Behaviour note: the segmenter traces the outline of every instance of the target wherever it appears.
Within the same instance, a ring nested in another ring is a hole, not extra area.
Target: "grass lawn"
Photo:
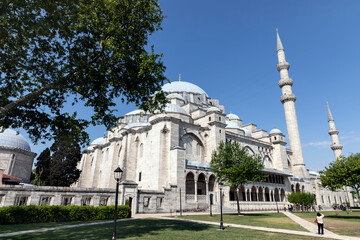
[[[335,233],[342,235],[356,236],[360,237],[360,210],[353,210],[349,215],[344,211],[329,211],[321,212],[324,216],[324,227]],[[313,222],[316,215],[313,211],[308,213],[293,213],[296,215],[303,218],[308,221]]]
[[[226,228],[225,231],[219,231],[217,226],[171,220],[145,219],[138,219],[130,221],[117,222],[118,239],[169,239],[173,240],[182,239],[189,239],[194,240],[198,239],[205,240],[226,239],[270,239],[283,240],[291,238],[293,240],[302,240],[319,239],[315,238],[302,236],[283,234],[235,228]],[[52,231],[15,236],[5,239],[35,239],[39,240],[58,239],[74,240],[85,239],[90,240],[107,239],[111,239],[113,224],[102,224],[99,225]]]
[[[274,228],[286,229],[302,231],[308,231],[282,213],[244,213],[242,217],[235,214],[223,214],[223,222],[228,223],[246,225],[265,227]],[[214,215],[211,217],[208,215],[190,215],[186,216],[181,217],[183,218],[197,220],[209,221],[220,222],[220,215]]]
[[[59,227],[57,226],[73,225],[87,223],[89,222],[85,221],[77,221],[75,222],[60,222],[40,223],[23,224],[5,225],[0,225],[0,234],[14,232],[29,230],[39,229],[44,228]],[[108,220],[99,220],[97,221],[91,221],[93,222],[110,221]]]

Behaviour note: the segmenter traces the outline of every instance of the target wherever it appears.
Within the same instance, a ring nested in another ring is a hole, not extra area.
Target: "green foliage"
[[[310,206],[314,204],[315,202],[315,195],[310,193],[300,192],[291,192],[287,197],[289,202],[293,203],[294,204],[305,205]]]
[[[232,187],[237,188],[242,185],[250,181],[259,181],[263,179],[266,175],[261,171],[264,167],[259,155],[254,157],[248,154],[244,148],[240,147],[239,143],[235,142],[223,143],[225,142],[220,142],[218,149],[212,153],[211,166],[212,169],[216,175],[218,181],[223,181],[228,184]]]
[[[30,223],[53,222],[80,221],[88,221],[108,219],[112,219],[114,216],[115,206],[101,206],[97,207],[89,206],[38,206],[30,205],[28,206],[16,206],[4,207],[0,208],[0,224],[17,224]],[[127,218],[129,217],[130,209],[128,206],[118,206],[117,213],[118,219]]]
[[[37,159],[36,167],[37,179],[37,185],[56,186],[69,186],[73,183],[77,181],[80,175],[81,171],[77,169],[77,165],[81,158],[81,149],[75,138],[71,132],[63,131],[61,135],[57,136],[55,141],[50,148],[51,149],[47,148],[41,153]]]
[[[320,171],[320,175],[321,185],[328,188],[334,191],[343,188],[343,186],[347,186],[352,187],[357,195],[359,196],[360,186],[360,153],[355,154],[349,155],[351,156],[338,158],[338,160],[330,163],[328,167],[325,167],[326,170]]]
[[[91,124],[103,124],[109,129],[115,125],[117,119],[114,114],[116,102],[133,103],[143,109],[152,111],[166,104],[166,98],[160,90],[163,83],[167,79],[164,75],[165,67],[161,60],[161,54],[154,53],[153,47],[148,51],[148,39],[151,34],[161,29],[161,23],[164,17],[157,0],[67,0],[63,1],[55,0],[5,0],[0,2],[0,126],[7,128],[24,128],[35,143],[41,138],[52,139],[64,129],[72,128],[81,143],[88,142],[88,135],[84,130]],[[62,111],[64,104],[69,104],[89,107],[93,112],[91,119],[79,119],[76,111],[68,113]]]

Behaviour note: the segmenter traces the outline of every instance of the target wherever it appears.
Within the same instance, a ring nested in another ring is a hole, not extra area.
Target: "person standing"
[[[322,234],[323,236],[324,232],[324,224],[323,219],[324,215],[319,212],[318,211],[315,221],[317,223],[318,227],[318,234]]]

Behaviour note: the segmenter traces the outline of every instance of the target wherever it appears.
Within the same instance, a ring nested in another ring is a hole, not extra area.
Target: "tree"
[[[320,175],[321,185],[328,188],[333,191],[343,188],[345,186],[351,187],[359,197],[360,185],[360,153],[356,154],[352,154],[347,157],[338,158],[338,160],[330,163],[328,167],[325,167],[326,170],[320,171]]]
[[[291,192],[287,197],[289,202],[293,203],[294,204],[298,204],[304,206],[310,206],[314,204],[315,200],[315,195],[311,193],[299,192]]]
[[[166,79],[164,75],[165,67],[161,60],[161,54],[154,53],[154,49],[146,50],[149,36],[156,31],[161,30],[161,23],[164,17],[157,0],[52,0],[3,0],[0,5],[0,126],[4,128],[24,128],[35,143],[41,138],[54,139],[64,127],[78,131],[77,139],[82,143],[88,142],[88,136],[84,130],[91,124],[103,124],[109,129],[115,125],[117,120],[114,114],[116,102],[133,103],[142,109],[152,111],[165,105],[166,99],[160,88]],[[79,119],[76,112],[68,113],[63,111],[64,104],[83,105],[94,110],[91,119]]]
[[[81,150],[80,146],[74,137],[73,137],[71,132],[66,131],[56,138],[55,141],[50,148],[46,148],[40,155],[37,160],[36,167],[36,175],[37,177],[33,183],[37,183],[38,185],[57,186],[69,186],[73,183],[77,181],[80,175],[81,171],[77,169],[77,165],[81,158]]]
[[[218,181],[223,181],[227,183],[231,187],[237,189],[242,185],[248,182],[253,181],[259,181],[263,179],[266,175],[261,171],[264,167],[264,166],[259,155],[254,157],[248,154],[244,148],[240,147],[239,143],[235,142],[227,142],[229,143],[220,142],[217,151],[212,152],[211,164],[211,168],[215,174]],[[236,195],[237,203],[238,214],[240,214],[240,209],[238,191]]]

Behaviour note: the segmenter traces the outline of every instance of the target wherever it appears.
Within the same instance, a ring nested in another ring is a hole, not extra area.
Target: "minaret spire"
[[[286,61],[284,49],[277,29],[277,50],[278,62],[277,69],[280,73],[281,78],[278,84],[282,91],[282,95],[280,98],[280,100],[284,106],[284,110],[285,114],[287,129],[289,142],[292,153],[293,170],[293,174],[300,177],[307,178],[309,177],[304,161],[300,137],[298,125],[296,111],[295,107],[296,95],[292,93],[292,89],[293,81],[289,76],[289,71],[290,64]]]
[[[331,137],[332,144],[330,146],[334,153],[335,159],[337,161],[342,154],[342,150],[343,146],[339,141],[339,137],[338,136],[339,132],[336,128],[334,120],[331,113],[330,108],[327,101],[328,116],[329,130],[328,132]]]

